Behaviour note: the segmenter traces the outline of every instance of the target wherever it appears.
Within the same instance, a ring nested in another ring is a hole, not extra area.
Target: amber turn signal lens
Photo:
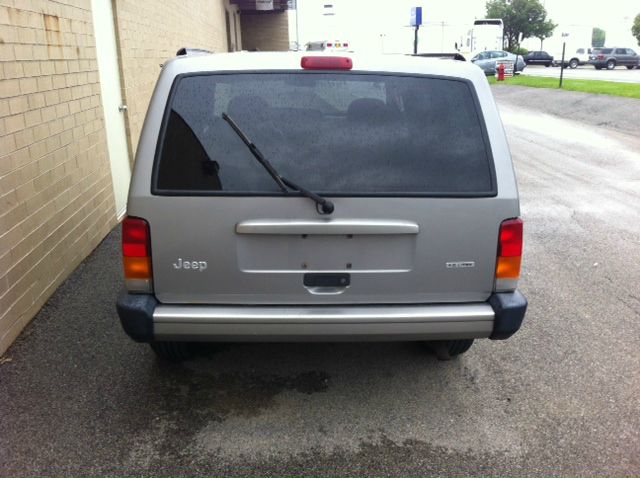
[[[521,261],[521,256],[516,256],[514,257],[499,257],[497,262],[496,275],[496,279],[518,279],[520,275]]]
[[[151,259],[148,257],[124,257],[124,274],[126,279],[151,279],[152,275],[151,266]]]

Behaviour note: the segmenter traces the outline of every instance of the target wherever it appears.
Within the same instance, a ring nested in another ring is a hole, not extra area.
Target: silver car
[[[519,329],[528,303],[517,289],[522,255],[522,225],[516,181],[504,130],[488,84],[479,69],[465,62],[407,57],[284,53],[242,53],[184,56],[165,63],[152,98],[139,143],[122,233],[126,291],[118,298],[117,309],[124,329],[135,341],[148,342],[160,357],[176,361],[189,356],[193,341],[260,341],[399,340],[426,341],[443,360],[465,352],[476,338],[506,339]]]
[[[504,51],[483,51],[472,57],[471,62],[481,68],[484,72],[486,76],[492,76],[496,74],[496,65],[498,60],[505,60],[512,61],[514,65],[514,73],[521,73],[526,66],[526,65],[523,55],[517,55]]]

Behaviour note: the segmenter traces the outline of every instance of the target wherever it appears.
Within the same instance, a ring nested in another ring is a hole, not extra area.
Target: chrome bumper
[[[151,295],[123,293],[118,300],[117,309],[125,332],[135,340],[145,342],[156,340],[195,341],[314,341],[337,340],[436,340],[470,338],[506,339],[518,330],[523,320],[527,304],[525,297],[517,291],[512,293],[494,293],[487,302],[473,303],[413,305],[265,306],[164,305],[160,303]]]
[[[486,303],[460,304],[412,306],[395,305],[391,306],[264,306],[260,307],[234,306],[189,306],[159,305],[153,313],[154,335],[157,340],[213,340],[217,341],[250,340],[262,341],[269,340],[279,341],[284,340],[429,340],[443,338],[472,338],[487,337],[492,333],[494,313],[490,305]]]

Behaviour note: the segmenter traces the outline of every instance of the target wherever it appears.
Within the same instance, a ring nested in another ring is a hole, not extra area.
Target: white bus
[[[503,50],[503,40],[504,28],[502,19],[479,19],[474,21],[471,40],[471,50],[473,53],[487,50]]]

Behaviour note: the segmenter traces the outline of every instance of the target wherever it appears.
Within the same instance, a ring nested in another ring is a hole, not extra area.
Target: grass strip
[[[636,83],[624,83],[607,81],[595,80],[563,79],[563,89],[569,91],[577,91],[595,94],[602,94],[640,99],[640,84]],[[517,77],[508,78],[503,82],[499,82],[492,76],[488,78],[490,84],[526,86],[530,87],[559,89],[559,78],[539,77],[518,75]]]

